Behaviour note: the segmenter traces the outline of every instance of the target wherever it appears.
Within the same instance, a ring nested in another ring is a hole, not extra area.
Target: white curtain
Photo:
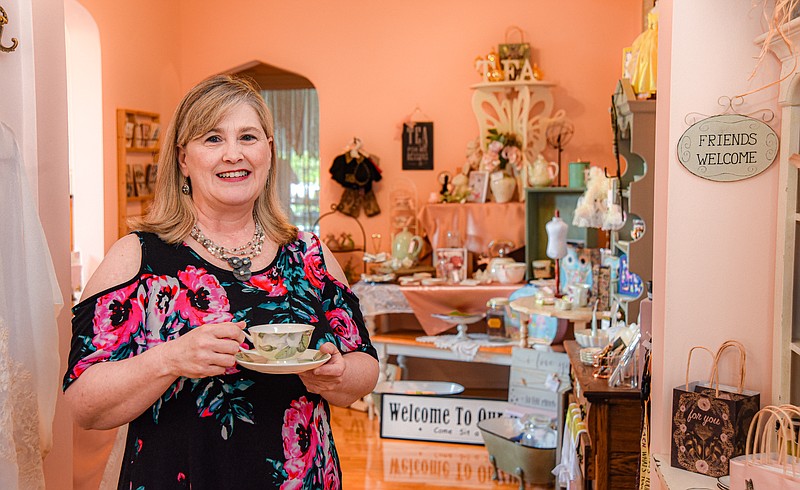
[[[280,197],[293,223],[304,230],[310,230],[319,215],[319,177],[320,173],[319,150],[319,107],[316,89],[293,89],[289,90],[270,90],[261,92],[273,115],[275,122],[275,140],[278,163],[278,186]]]
[[[0,487],[4,490],[44,489],[43,459],[52,447],[52,427],[57,393],[60,385],[58,343],[56,316],[63,303],[42,227],[27,183],[19,149],[11,129],[0,121],[0,243]]]

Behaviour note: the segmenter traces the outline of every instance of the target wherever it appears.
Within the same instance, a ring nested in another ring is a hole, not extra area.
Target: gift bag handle
[[[745,465],[759,464],[764,465],[776,464],[781,466],[784,474],[788,474],[787,454],[790,458],[792,476],[797,477],[796,465],[798,454],[798,448],[795,431],[792,422],[792,415],[800,416],[800,409],[792,405],[783,405],[779,406],[767,406],[763,408],[753,417],[748,432],[745,450]],[[771,437],[772,426],[778,432],[777,436]],[[794,446],[790,454],[787,445],[791,442]],[[756,442],[759,438],[760,431],[760,445],[756,448]],[[773,447],[773,441],[778,440],[777,448]],[[776,459],[772,458],[773,453],[777,455]],[[759,423],[765,418],[765,423]]]
[[[513,34],[519,34],[519,43],[524,43],[525,41],[524,31],[518,26],[513,25],[508,27],[505,33],[505,43],[508,44],[512,43],[511,38]]]
[[[685,390],[688,391],[689,381],[689,376],[691,360],[693,351],[697,349],[701,349],[709,353],[714,360],[715,354],[711,350],[706,347],[702,346],[695,346],[690,349],[688,354],[686,370],[685,386]],[[712,367],[712,377],[713,375],[713,365]],[[710,383],[712,378],[709,378],[709,383]]]
[[[731,347],[737,348],[739,352],[739,376],[738,391],[739,395],[743,392],[746,375],[746,354],[744,346],[739,342],[734,340],[730,340],[723,343],[719,348],[714,358],[714,363],[712,369],[711,383],[713,388],[715,388],[715,396],[719,396],[719,373],[718,364],[725,350]]]

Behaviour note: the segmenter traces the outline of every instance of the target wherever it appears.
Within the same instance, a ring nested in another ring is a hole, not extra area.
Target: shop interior
[[[0,70],[0,91],[18,96],[0,116],[16,133],[66,306],[75,301],[110,246],[129,231],[127,220],[148,211],[163,132],[184,90],[209,75],[229,72],[254,79],[275,115],[281,197],[295,225],[317,234],[344,269],[381,359],[381,377],[373,394],[331,414],[347,488],[383,489],[438,488],[745,488],[742,473],[754,467],[728,461],[764,451],[746,443],[749,426],[789,425],[785,430],[765,430],[788,457],[764,463],[763,467],[788,468],[797,455],[796,409],[758,411],[764,407],[800,403],[796,309],[798,195],[800,149],[796,2],[642,0],[578,1],[558,5],[539,1],[378,3],[355,0],[340,2],[122,2],[112,9],[101,0],[52,0],[6,5],[0,0]],[[73,425],[64,404],[57,402],[50,451],[42,470],[48,488],[113,488],[116,431],[86,431]],[[474,419],[457,426],[406,420],[395,411],[404,404],[454,411]],[[684,404],[706,402],[737,414],[707,434],[687,416]],[[56,319],[61,363],[69,351],[69,306]],[[722,455],[692,452],[700,432],[702,444],[732,438]],[[791,469],[782,477],[797,485],[800,473]],[[723,134],[748,136],[725,141]]]

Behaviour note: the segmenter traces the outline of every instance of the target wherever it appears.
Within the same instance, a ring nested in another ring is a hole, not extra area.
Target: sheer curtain
[[[291,89],[289,90],[270,90],[262,91],[262,95],[273,114],[275,122],[275,140],[277,156],[279,195],[292,223],[303,230],[310,231],[319,216],[319,182],[320,172],[319,149],[319,107],[316,89]]]

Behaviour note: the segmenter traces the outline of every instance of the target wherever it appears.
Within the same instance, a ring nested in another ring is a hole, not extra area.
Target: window
[[[275,140],[278,170],[278,193],[291,222],[304,231],[317,231],[312,229],[320,214],[319,205],[320,176],[319,137],[319,104],[316,90],[312,88],[261,91],[262,95],[273,114],[275,122]]]

